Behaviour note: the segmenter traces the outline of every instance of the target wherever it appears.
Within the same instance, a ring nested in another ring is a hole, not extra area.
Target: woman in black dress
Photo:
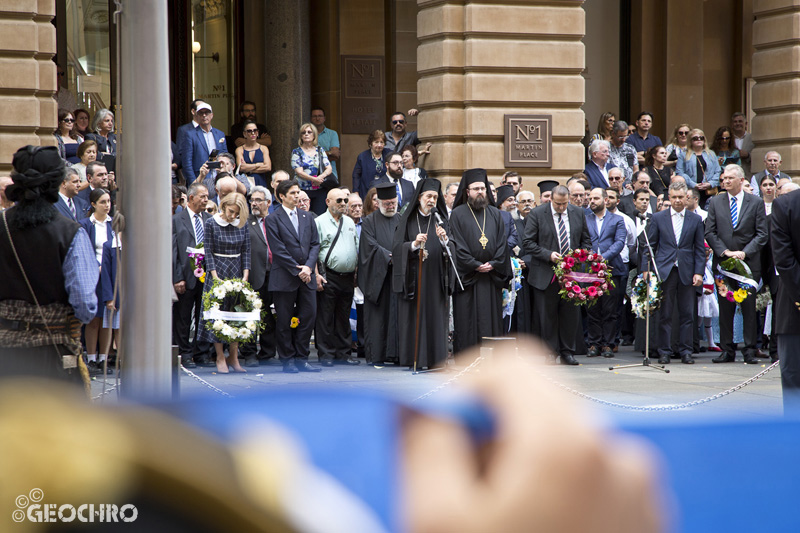
[[[215,279],[239,279],[248,280],[250,268],[250,239],[246,223],[249,215],[246,198],[241,193],[230,193],[220,201],[220,212],[207,220],[204,229],[204,243],[206,270],[204,293],[210,291]],[[206,325],[204,320],[201,320],[199,339],[215,344],[217,373],[229,373],[229,366],[236,372],[247,372],[238,361],[238,343],[229,343],[229,357],[225,358],[223,350],[223,344]]]

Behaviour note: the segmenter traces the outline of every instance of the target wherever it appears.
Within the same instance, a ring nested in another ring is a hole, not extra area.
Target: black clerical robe
[[[395,259],[394,290],[398,295],[398,324],[400,365],[413,366],[414,362],[417,316],[417,299],[421,297],[419,314],[419,348],[417,368],[430,368],[444,366],[447,354],[449,314],[448,305],[454,284],[454,274],[444,249],[436,234],[436,225],[431,216],[424,216],[418,211],[410,215],[405,228],[397,228],[403,232],[402,240],[396,238],[393,253]],[[428,237],[425,247],[427,257],[422,264],[422,288],[417,287],[420,250],[412,251],[412,244],[419,233],[426,233]],[[451,238],[447,244],[454,255],[454,248]],[[449,234],[448,222],[443,220],[443,228]]]
[[[392,249],[394,235],[400,216],[386,217],[378,210],[363,218],[359,248],[358,284],[364,295],[364,342],[365,356],[368,363],[378,364],[388,361],[396,362],[398,358],[397,317],[397,298],[392,289],[393,274]]]
[[[480,210],[472,210],[468,204],[461,204],[451,212],[450,225],[452,236],[456,249],[456,265],[465,289],[456,291],[453,297],[454,341],[454,353],[458,353],[480,343],[482,337],[503,336],[502,303],[502,289],[507,287],[512,276],[510,253],[507,245],[505,225],[499,210],[491,206]],[[488,262],[494,268],[484,274],[475,270],[481,265]]]

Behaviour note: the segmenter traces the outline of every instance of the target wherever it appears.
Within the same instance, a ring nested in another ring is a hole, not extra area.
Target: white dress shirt
[[[559,239],[559,217],[560,213],[557,213],[551,202],[551,211],[553,218],[557,239]],[[563,220],[566,230],[568,242],[570,235],[570,226],[568,214],[568,209],[563,214]],[[568,243],[570,248],[572,248],[572,244]]]

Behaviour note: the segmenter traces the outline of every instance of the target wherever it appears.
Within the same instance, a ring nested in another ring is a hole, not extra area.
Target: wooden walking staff
[[[417,373],[417,366],[419,351],[421,311],[422,281],[422,276],[423,264],[425,253],[425,240],[420,245],[419,254],[417,283],[416,298],[417,296],[416,315],[415,341],[414,364],[413,373]]]

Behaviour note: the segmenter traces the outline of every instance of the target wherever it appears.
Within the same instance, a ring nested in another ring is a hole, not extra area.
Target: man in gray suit
[[[772,177],[773,181],[777,184],[780,179],[791,179],[790,176],[780,171],[780,168],[782,161],[781,155],[775,151],[770,151],[765,154],[764,160],[765,168],[764,170],[753,175],[751,179],[751,184],[753,188],[753,191],[756,196],[761,196],[760,187],[761,181],[768,175]]]
[[[762,199],[744,192],[742,185],[745,178],[743,170],[739,165],[732,164],[726,166],[720,179],[722,186],[726,191],[714,197],[709,201],[705,229],[705,238],[714,253],[713,265],[715,272],[719,262],[729,257],[740,259],[748,265],[752,273],[751,279],[757,282],[761,276],[761,252],[768,239],[768,229],[765,209]],[[720,338],[721,355],[711,361],[717,363],[734,362],[736,346],[733,342],[733,321],[737,305],[718,295],[719,308]],[[758,364],[756,344],[758,333],[758,319],[755,306],[756,297],[752,294],[740,304],[744,320],[744,338],[745,346],[743,352],[745,362],[749,364]]]
[[[569,204],[569,189],[560,185],[553,189],[550,202],[533,209],[526,218],[523,251],[530,256],[528,283],[532,286],[533,298],[533,332],[539,336],[561,360],[561,364],[578,365],[574,357],[581,318],[579,308],[571,302],[562,299],[559,294],[560,287],[554,276],[553,267],[568,250],[580,248],[591,249],[591,242],[583,209]]]

